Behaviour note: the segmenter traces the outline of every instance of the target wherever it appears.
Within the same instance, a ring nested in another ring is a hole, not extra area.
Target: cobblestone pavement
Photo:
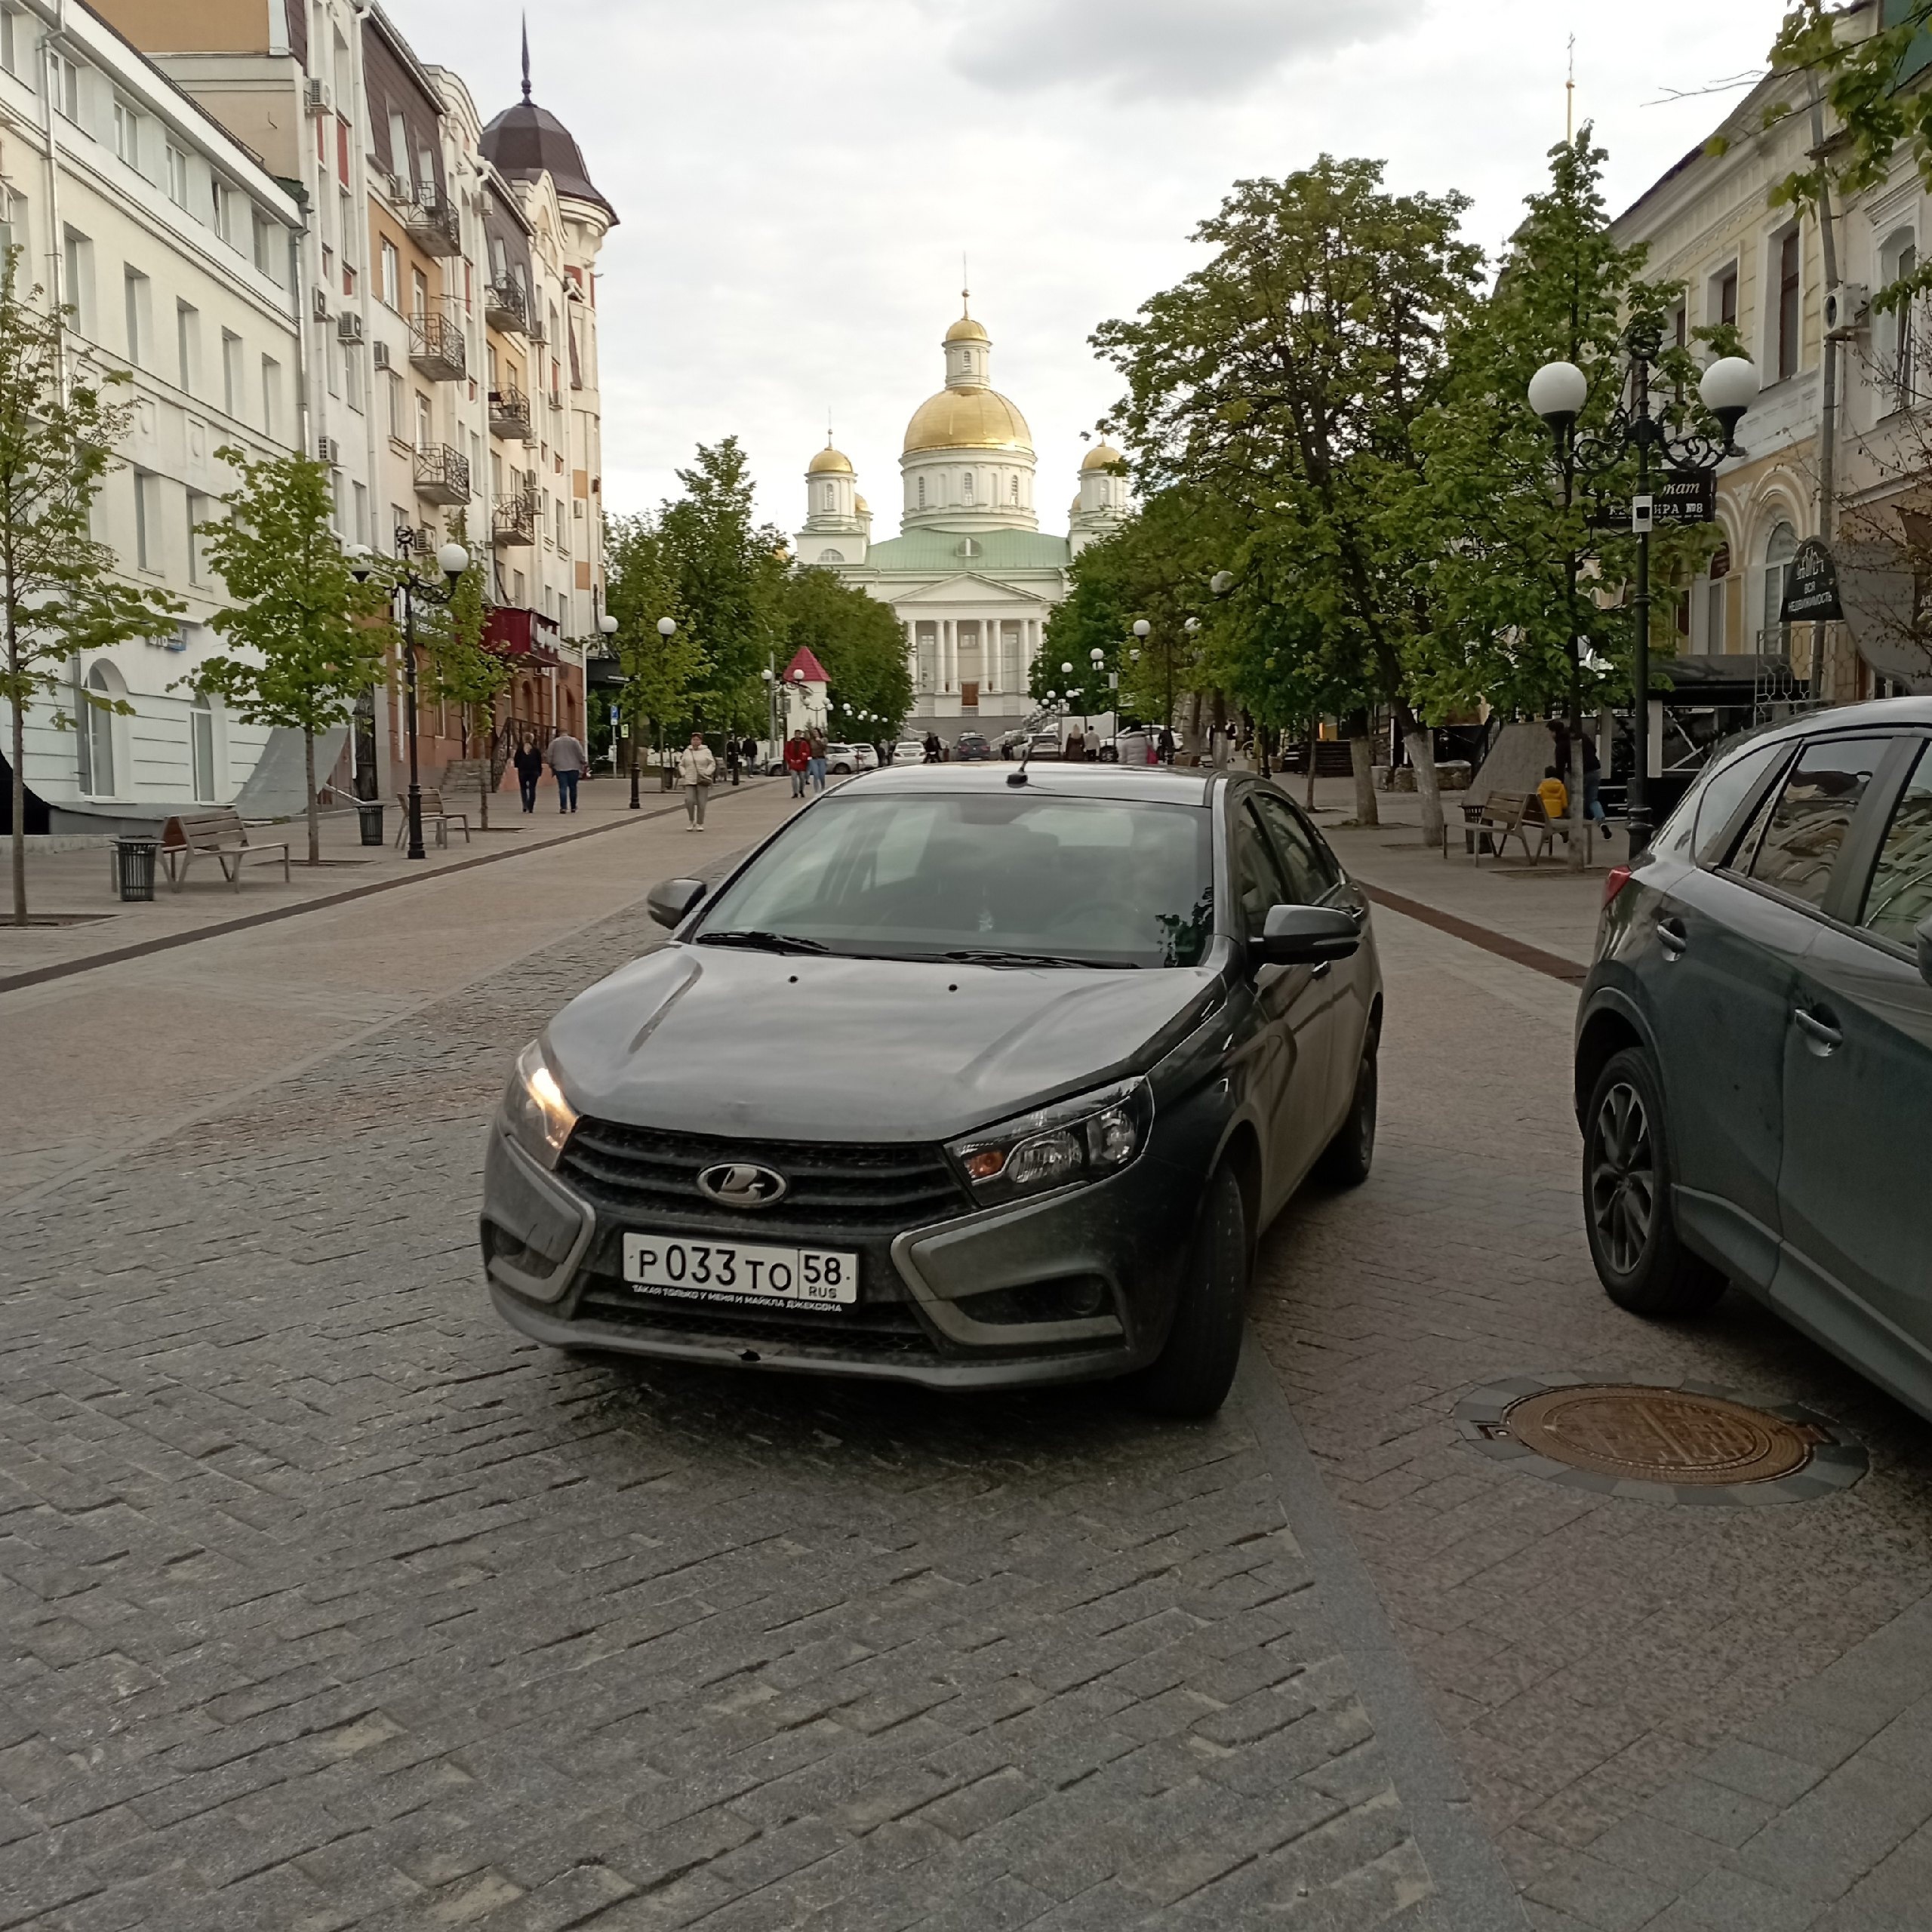
[[[1305,1198],[1276,1228],[1266,1251],[1255,1312],[1269,1355],[1478,1804],[1540,1928],[1926,1930],[1932,1910],[1932,1430],[1734,1291],[1701,1322],[1651,1325],[1615,1309],[1594,1283],[1580,1229],[1577,1136],[1565,1093],[1574,989],[1389,915],[1377,913],[1389,988],[1383,1131],[1374,1177],[1352,1195]],[[1871,1474],[1839,1497],[1772,1509],[1660,1507],[1548,1484],[1482,1457],[1457,1439],[1451,1412],[1465,1392],[1507,1376],[1567,1374],[1611,1380],[1703,1380],[1770,1401],[1804,1401],[1846,1426],[1871,1450]]]
[[[289,1080],[5,1219],[0,1596],[9,1638],[0,1714],[0,1924],[86,1932],[125,1928],[546,1927],[1484,1927],[1453,1911],[1420,1849],[1351,1676],[1343,1636],[1283,1515],[1278,1456],[1244,1411],[1200,1428],[1152,1428],[1098,1392],[980,1402],[565,1359],[519,1343],[486,1309],[472,1247],[481,1129],[510,1054],[568,992],[648,940],[635,910],[372,1033]]]

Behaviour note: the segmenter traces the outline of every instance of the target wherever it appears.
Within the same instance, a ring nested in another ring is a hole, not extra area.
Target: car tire
[[[1671,1207],[1668,1134],[1661,1091],[1650,1060],[1641,1049],[1627,1048],[1612,1056],[1597,1078],[1584,1116],[1583,1193],[1586,1238],[1600,1281],[1613,1302],[1632,1312],[1653,1318],[1687,1317],[1703,1313],[1715,1303],[1727,1285],[1724,1274],[1683,1245]]]
[[[1349,1112],[1340,1128],[1317,1159],[1314,1171],[1319,1180],[1336,1187],[1356,1187],[1367,1181],[1371,1171],[1377,1118],[1378,1086],[1377,1058],[1379,1038],[1372,1030],[1365,1036]]]
[[[1249,1245],[1246,1210],[1238,1183],[1231,1168],[1218,1168],[1206,1190],[1168,1338],[1159,1357],[1129,1380],[1129,1395],[1137,1407],[1147,1414],[1174,1420],[1203,1419],[1219,1411],[1230,1389],[1241,1352],[1249,1271]]]

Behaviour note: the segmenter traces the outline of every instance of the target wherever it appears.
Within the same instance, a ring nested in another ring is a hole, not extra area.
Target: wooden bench
[[[1474,857],[1486,851],[1500,857],[1506,849],[1508,839],[1513,835],[1522,844],[1526,860],[1534,863],[1527,825],[1542,823],[1540,802],[1534,793],[1491,792],[1479,804],[1466,801],[1463,804],[1466,852]],[[1543,836],[1546,846],[1548,834],[1546,828]]]
[[[437,844],[447,848],[450,828],[454,825],[462,830],[466,844],[472,841],[468,813],[447,809],[439,787],[420,787],[420,818],[426,830],[433,825]],[[400,816],[395,844],[401,850],[408,840],[409,826],[408,801],[406,792],[397,794]]]
[[[206,813],[171,817],[165,822],[160,851],[172,888],[180,890],[196,856],[214,857],[232,888],[238,890],[240,870],[244,857],[253,854],[271,857],[278,853],[284,866],[285,883],[290,879],[290,848],[287,842],[251,843],[245,822],[233,808],[223,808]]]

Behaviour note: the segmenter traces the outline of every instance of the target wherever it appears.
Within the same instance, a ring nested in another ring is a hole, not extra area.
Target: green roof
[[[977,553],[963,556],[959,549],[964,540],[959,533],[921,529],[869,546],[866,567],[886,571],[928,573],[938,575],[973,571],[997,577],[1003,571],[1029,570],[1066,570],[1072,557],[1069,540],[1066,537],[1023,530],[991,530],[971,537]]]

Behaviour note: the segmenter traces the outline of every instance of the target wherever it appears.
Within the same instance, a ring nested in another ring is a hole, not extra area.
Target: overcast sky
[[[1324,151],[1385,158],[1392,186],[1468,193],[1471,237],[1492,249],[1508,232],[1564,125],[1566,40],[1576,35],[1577,106],[1609,149],[1612,205],[1620,208],[1712,128],[1738,94],[1663,100],[1758,69],[1786,1],[1782,0],[555,0],[531,14],[534,96],[572,128],[595,180],[622,217],[604,249],[601,290],[606,500],[614,510],[645,507],[668,492],[697,443],[736,431],[752,455],[763,512],[789,532],[803,516],[802,469],[832,422],[886,537],[897,531],[898,451],[907,417],[943,380],[938,337],[958,311],[961,253],[969,257],[974,309],[994,337],[994,383],[1024,411],[1038,454],[1042,527],[1063,530],[1081,443],[1118,390],[1086,344],[1097,321],[1131,311],[1199,259],[1188,235],[1237,178],[1284,175]],[[518,0],[387,0],[420,56],[463,72],[485,118],[516,97]]]

